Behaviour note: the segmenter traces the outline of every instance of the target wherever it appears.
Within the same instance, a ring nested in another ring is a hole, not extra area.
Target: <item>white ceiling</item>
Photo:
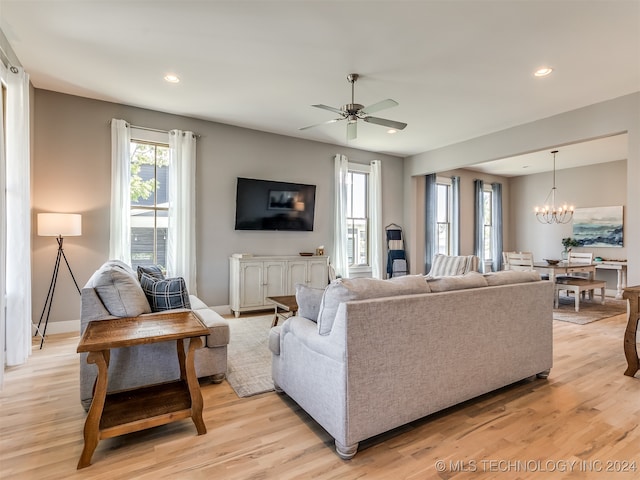
[[[606,137],[530,153],[483,163],[465,168],[476,171],[508,177],[529,175],[553,170],[554,157],[551,151],[556,150],[556,170],[560,170],[627,159],[628,151],[628,134],[620,134],[614,136]]]
[[[310,106],[317,103],[338,107],[351,101],[347,73],[360,73],[355,92],[355,102],[367,105],[393,97],[400,105],[374,115],[408,123],[408,128],[391,136],[385,127],[359,122],[357,139],[347,144],[352,147],[404,157],[529,122],[640,90],[640,1],[607,0],[603,1],[556,0],[384,1],[214,1],[0,0],[0,26],[35,87],[339,145],[347,145],[345,121],[303,131],[298,128],[335,118],[333,113]],[[547,78],[534,78],[533,71],[544,64],[556,69]],[[180,84],[167,84],[162,77],[170,72],[180,75]]]

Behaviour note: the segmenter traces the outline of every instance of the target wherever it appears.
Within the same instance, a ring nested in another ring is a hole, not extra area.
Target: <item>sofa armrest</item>
[[[282,325],[278,325],[273,327],[269,330],[268,343],[269,350],[275,355],[280,355],[280,345],[281,333]]]
[[[228,322],[216,312],[208,308],[193,310],[194,313],[210,331],[206,338],[206,346],[210,348],[218,347],[228,345],[230,340],[230,332]]]
[[[337,341],[334,335],[319,335],[316,322],[301,316],[292,316],[282,324],[280,334],[280,351],[284,350],[289,340],[286,336],[292,336],[295,340],[314,352],[342,363],[345,361],[344,341]]]

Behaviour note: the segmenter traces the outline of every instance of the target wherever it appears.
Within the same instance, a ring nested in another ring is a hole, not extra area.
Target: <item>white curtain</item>
[[[131,139],[129,126],[125,120],[111,119],[112,146],[111,187],[110,232],[109,259],[118,259],[130,265],[131,260],[130,193],[130,145]]]
[[[7,91],[6,96],[6,137],[5,142],[6,156],[5,160],[6,202],[4,214],[6,213],[6,273],[2,281],[5,285],[6,293],[6,336],[5,340],[7,365],[18,365],[26,362],[31,352],[31,325],[32,321],[31,300],[31,235],[30,192],[30,167],[29,76],[21,68],[13,67],[13,70],[5,70]]]
[[[170,153],[169,176],[169,208],[167,258],[167,268],[168,274],[174,277],[179,276],[184,278],[189,292],[193,295],[197,295],[196,275],[195,198],[196,138],[193,132],[188,131],[172,130],[169,135]]]
[[[5,355],[6,335],[5,337],[6,314],[6,292],[5,285],[7,284],[6,277],[6,235],[7,231],[6,218],[6,173],[5,148],[4,125],[4,115],[0,114],[0,390],[2,390],[4,375]],[[4,64],[0,61],[0,112],[4,112],[4,90],[5,81],[8,71]]]
[[[334,161],[335,169],[335,190],[334,213],[334,237],[333,260],[333,266],[337,274],[345,278],[349,278],[349,268],[347,244],[348,239],[347,232],[346,211],[347,213],[347,188],[348,160],[346,156],[337,154]]]
[[[371,168],[369,176],[369,199],[368,203],[369,213],[368,211],[370,230],[370,253],[371,259],[372,277],[382,279],[383,273],[382,230],[382,213],[381,162],[377,160],[370,163]]]

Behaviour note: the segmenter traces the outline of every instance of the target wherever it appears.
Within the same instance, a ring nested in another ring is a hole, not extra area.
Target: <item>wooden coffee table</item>
[[[285,296],[276,296],[266,297],[266,299],[275,305],[275,314],[274,319],[272,323],[272,327],[276,326],[279,319],[285,320],[290,317],[296,314],[298,307],[295,295],[289,295]]]
[[[77,348],[77,353],[88,352],[87,362],[97,364],[98,372],[92,402],[84,425],[84,446],[77,469],[88,467],[99,440],[170,423],[181,419],[192,418],[199,436],[207,432],[202,417],[203,400],[194,366],[195,351],[202,346],[201,336],[208,335],[208,330],[191,311],[176,312],[89,322]],[[108,373],[110,349],[161,342],[175,340],[177,344],[177,360],[180,366],[180,380],[107,394]],[[185,355],[184,341],[190,338],[188,350]]]

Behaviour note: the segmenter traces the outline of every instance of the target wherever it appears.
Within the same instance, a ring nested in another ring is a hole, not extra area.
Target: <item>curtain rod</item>
[[[9,57],[6,53],[2,47],[2,45],[0,45],[0,60],[5,66],[7,68],[14,74],[19,72],[19,69],[13,65]]]
[[[127,124],[130,128],[134,128],[149,131],[163,133],[169,134],[171,132],[165,130],[157,129],[149,127],[140,126],[134,125],[128,122],[127,123]],[[192,132],[194,137],[196,138],[200,138],[202,136],[200,135]],[[111,120],[109,120],[109,125],[111,122]]]
[[[162,133],[168,133],[166,134],[172,133],[169,131],[141,126],[140,126],[129,124],[130,127],[133,128],[150,131]],[[200,138],[200,135],[192,132],[193,136],[196,138]]]

